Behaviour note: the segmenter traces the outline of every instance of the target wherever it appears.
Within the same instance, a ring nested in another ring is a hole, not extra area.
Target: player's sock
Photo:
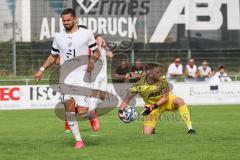
[[[192,127],[192,125],[189,111],[187,107],[187,105],[184,105],[180,107],[179,106],[178,110],[183,120],[187,126],[188,130],[194,129]]]
[[[68,120],[68,124],[74,136],[76,141],[82,141],[80,134],[79,128],[78,125],[77,118],[75,114],[75,112],[66,112],[66,115]]]
[[[102,102],[102,100],[94,97],[90,97],[89,100],[89,110],[87,114],[83,116],[89,119],[90,120],[94,118],[97,118],[96,114],[96,110],[95,110]]]
[[[68,121],[66,117],[65,119],[65,130],[70,130],[68,123]]]
[[[66,134],[71,133],[71,129],[69,127],[67,118],[65,118],[65,133],[68,133]]]
[[[91,126],[93,131],[95,132],[99,131],[99,127],[100,127],[97,114],[96,110],[93,110],[92,113],[90,121]]]

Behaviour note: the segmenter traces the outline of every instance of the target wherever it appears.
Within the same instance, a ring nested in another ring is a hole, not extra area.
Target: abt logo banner
[[[185,24],[185,30],[216,30],[220,29],[223,24],[223,15],[221,11],[221,8],[223,4],[227,5],[227,30],[240,30],[240,9],[239,0],[172,0],[164,13],[163,17],[160,20],[155,30],[150,39],[150,42],[155,43],[159,42],[163,43],[174,25],[177,24]],[[201,18],[206,18],[202,21]]]

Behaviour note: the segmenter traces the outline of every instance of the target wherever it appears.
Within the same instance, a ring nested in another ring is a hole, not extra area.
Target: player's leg
[[[71,130],[68,124],[68,120],[67,119],[66,114],[64,115],[65,117],[65,128],[64,126],[65,133],[71,133]],[[65,95],[63,94],[61,94],[60,97],[61,102],[65,105]],[[71,98],[70,96],[69,98]],[[66,108],[66,107],[65,106],[65,108]],[[65,110],[65,112],[66,112],[66,111]]]
[[[105,99],[107,90],[107,78],[105,77],[101,78],[100,77],[98,89],[99,91],[99,98],[101,99],[98,99],[98,105],[97,103],[98,107]]]
[[[107,81],[106,77],[104,78],[99,78],[98,86],[97,87],[98,89],[97,90],[99,94],[99,98],[97,100],[97,106],[95,107],[98,107],[102,102],[103,101],[105,100],[107,88]],[[94,95],[96,96],[92,96],[94,97],[98,97],[98,95]]]
[[[163,113],[165,109],[163,108],[159,108],[154,110],[149,114],[150,115],[144,116],[144,123],[143,130],[143,134],[153,134],[155,133],[155,129],[158,122],[162,113]]]
[[[187,127],[189,135],[190,134],[196,133],[197,132],[193,129],[191,120],[190,113],[187,106],[182,98],[178,97],[173,100],[173,105],[176,107],[180,114]]]
[[[143,134],[147,134],[145,135],[150,134],[154,134],[155,132],[154,133],[155,128],[152,127],[147,125],[144,125],[143,128]]]
[[[99,131],[100,126],[98,118],[97,111],[95,108],[91,113],[90,122],[91,126],[93,131],[95,132]],[[99,91],[98,90],[100,99],[94,100],[89,104],[93,106],[96,108],[99,106],[102,101],[104,101],[106,93],[107,92]]]
[[[89,107],[94,109],[89,113],[88,117],[90,121],[91,126],[93,131],[96,132],[99,130],[99,125],[100,127],[99,123],[96,109],[98,106],[98,97],[97,99],[99,91],[95,89],[93,89],[92,92],[92,94],[90,98],[89,99]]]
[[[99,100],[98,96],[99,90],[95,89],[92,89],[92,92],[91,97],[90,95],[88,102],[89,100],[89,109],[91,110],[95,110],[98,106]]]
[[[70,126],[69,128],[68,121],[66,115],[65,116],[65,126],[64,130],[65,128],[65,133],[70,133],[71,131]]]
[[[92,90],[92,94],[90,98],[89,99],[89,108],[94,111],[92,111],[89,120],[90,118],[90,123],[93,131],[98,131],[100,126],[99,123],[96,109],[105,98],[106,91],[107,85],[107,79],[103,77],[97,77],[93,85]],[[100,95],[100,99],[98,98]]]
[[[92,90],[92,94],[90,99],[89,100],[90,106],[89,106],[91,110],[92,110],[98,107],[101,102],[105,99],[105,94],[107,87],[107,79],[104,77],[97,77],[93,85]],[[98,94],[100,95],[100,99],[97,97],[99,97]]]
[[[104,101],[106,96],[106,92],[104,91],[100,91],[100,95],[99,96],[101,101]]]
[[[76,112],[76,106],[75,101],[72,97],[71,99],[67,100],[65,103],[66,116],[68,121],[69,128],[70,128],[74,137],[76,141],[75,146],[75,148],[81,148],[85,146],[82,140],[79,129],[78,124]]]
[[[67,116],[65,114],[65,126],[64,130],[65,128],[65,133],[70,133],[71,131],[71,129],[70,129]],[[86,114],[88,112],[88,108],[84,107],[80,108],[79,111],[80,115]]]
[[[98,97],[99,90],[97,89],[92,89],[92,93],[91,96],[94,97]]]

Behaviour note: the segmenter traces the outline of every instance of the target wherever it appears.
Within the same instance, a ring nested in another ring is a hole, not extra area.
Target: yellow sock
[[[178,110],[183,120],[187,126],[188,130],[192,129],[192,125],[189,111],[187,107],[187,105],[184,105],[180,107],[179,106]]]

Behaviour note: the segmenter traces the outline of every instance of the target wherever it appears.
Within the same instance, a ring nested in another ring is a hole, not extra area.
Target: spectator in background
[[[208,65],[208,63],[205,59],[202,63],[202,64],[203,65],[198,67],[199,77],[199,81],[205,81],[209,79],[212,75],[212,70]]]
[[[174,62],[171,64],[170,65],[168,68],[167,77],[169,81],[176,81],[176,79],[180,78],[183,74],[183,67],[181,63],[181,59],[180,58],[176,58]]]
[[[225,67],[224,66],[220,66],[219,69],[219,71],[215,73],[215,77],[216,75],[219,79],[221,83],[222,82],[232,81],[230,77],[229,77],[225,71]]]
[[[145,75],[144,70],[144,66],[143,68],[142,61],[139,59],[137,59],[134,66],[131,68],[131,77],[130,82],[134,83],[135,82],[136,82],[142,77]]]
[[[195,62],[193,58],[192,58],[190,59],[189,59],[188,63],[185,68],[185,77],[186,77],[185,81],[196,81],[198,77],[197,66],[196,67]]]
[[[221,85],[220,79],[218,78],[219,77],[214,74],[213,73],[214,73],[214,69],[212,68],[212,76],[209,78],[210,90],[218,90],[219,88],[220,83]]]
[[[124,83],[125,80],[129,79],[129,77],[130,77],[128,64],[126,59],[122,59],[120,63],[120,64],[115,71],[114,75],[114,79],[113,82],[116,83]]]

